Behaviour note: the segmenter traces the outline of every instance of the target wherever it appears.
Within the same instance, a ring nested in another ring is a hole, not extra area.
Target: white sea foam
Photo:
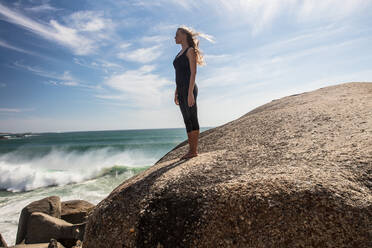
[[[63,149],[54,149],[44,156],[27,161],[23,158],[19,158],[19,153],[15,152],[6,154],[0,157],[0,188],[13,192],[22,191],[27,191],[42,187],[54,185],[63,185],[80,182],[93,178],[99,175],[103,168],[109,168],[115,165],[121,165],[137,167],[140,166],[152,165],[155,161],[155,159],[138,150],[132,150],[121,152],[108,147],[95,150],[89,150],[85,152],[81,152],[67,151]]]

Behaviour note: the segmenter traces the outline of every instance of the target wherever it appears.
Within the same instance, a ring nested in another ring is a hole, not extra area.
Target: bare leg
[[[193,157],[198,155],[197,150],[198,142],[199,130],[194,130],[190,132],[191,140],[190,155]]]
[[[189,150],[186,154],[181,157],[181,159],[185,159],[189,157],[191,151],[190,147],[191,149],[191,139],[190,135],[191,137],[191,132],[187,132],[188,137],[189,149]]]
[[[190,151],[181,158],[181,159],[185,159],[190,158],[197,156],[198,156],[197,149],[198,142],[198,138],[200,131],[201,130],[194,130],[188,133],[189,150]]]

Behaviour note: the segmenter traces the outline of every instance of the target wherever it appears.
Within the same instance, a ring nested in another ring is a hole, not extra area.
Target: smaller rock
[[[6,242],[2,236],[0,232],[0,247],[8,247]]]
[[[60,197],[58,196],[50,196],[37,201],[32,202],[22,209],[22,211],[20,215],[17,234],[16,239],[16,244],[18,244],[22,243],[25,238],[27,234],[27,230],[28,220],[30,216],[33,212],[41,212],[54,217],[56,218],[60,218],[61,216],[61,206]]]
[[[49,243],[48,248],[63,248],[65,247],[56,240],[52,238]]]
[[[28,225],[27,229],[27,233],[25,241],[26,244],[41,243],[50,241],[50,239],[54,239],[58,240],[61,244],[67,247],[71,247],[75,245],[77,240],[82,240],[84,235],[85,223],[76,225],[74,225],[65,221],[48,215],[40,212],[36,212],[31,214]]]
[[[77,244],[71,248],[82,248],[82,246],[83,242],[79,240],[75,243]]]
[[[61,219],[73,224],[77,224],[81,223],[86,222],[88,216],[90,212],[94,209],[95,205],[89,202],[82,200],[69,200],[71,201],[67,201],[61,202]]]
[[[7,248],[48,248],[49,244],[50,243],[39,243],[35,244],[20,244],[13,246]]]

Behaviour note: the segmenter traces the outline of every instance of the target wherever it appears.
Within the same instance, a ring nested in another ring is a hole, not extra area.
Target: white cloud
[[[54,38],[54,40],[58,41],[72,48],[76,54],[81,55],[89,54],[90,53],[96,48],[95,45],[92,40],[88,39],[83,36],[79,35],[77,30],[72,28],[67,27],[60,24],[56,21],[54,20],[50,20],[50,25],[54,28],[55,32],[49,34],[50,36]]]
[[[31,55],[40,57],[44,59],[49,60],[55,61],[56,59],[52,57],[48,57],[25,49],[12,45],[7,42],[3,40],[0,40],[0,46],[5,48],[13,50],[19,52]]]
[[[275,40],[257,47],[253,50],[243,51],[239,50],[237,54],[228,54],[214,55],[206,54],[205,57],[208,66],[204,70],[203,74],[197,79],[201,88],[215,89],[221,87],[239,87],[240,90],[245,89],[252,89],[250,85],[256,85],[256,81],[261,83],[256,86],[262,86],[267,83],[276,81],[278,78],[289,77],[289,75],[294,75],[294,68],[304,64],[309,58],[319,58],[323,56],[327,59],[326,54],[341,53],[356,46],[363,42],[368,42],[369,37],[360,37],[359,32],[367,32],[368,30],[361,31],[361,30],[356,31],[351,27],[347,26],[339,27],[336,25],[329,25],[319,28],[315,28],[300,32],[287,37],[281,40]],[[349,37],[342,36],[347,33]],[[301,63],[296,63],[296,61],[301,61]],[[312,67],[307,70],[311,71]]]
[[[208,63],[210,62],[215,63],[224,62],[233,60],[234,56],[230,54],[204,54],[204,58],[207,64]]]
[[[160,49],[160,45],[155,45],[155,46],[144,48],[140,48],[132,51],[126,52],[122,52],[118,54],[118,58],[120,58],[126,60],[133,61],[141,63],[147,63],[152,61],[158,58],[163,53]]]
[[[14,11],[0,4],[0,17],[2,16],[5,20],[25,28],[32,32],[37,34],[49,40],[55,41],[62,45],[66,46],[74,50],[75,54],[87,54],[91,52],[94,48],[94,43],[90,40],[78,34],[77,30],[64,26],[60,24],[55,20],[50,20],[48,25],[34,20],[16,11]]]
[[[343,0],[341,5],[340,1],[334,0],[324,0],[320,1],[306,0],[302,0],[300,1],[296,1],[296,11],[298,19],[302,21],[312,19],[310,20],[319,19],[331,19],[335,20],[342,19],[355,13],[365,8],[369,5],[371,5],[371,1],[367,0]]]
[[[124,71],[124,67],[123,66],[113,62],[100,59],[99,58],[94,60],[95,61],[88,62],[87,59],[79,58],[73,58],[74,63],[79,65],[85,67],[96,70],[100,70],[108,74],[116,73],[117,69],[118,70]]]
[[[117,100],[121,100],[123,99],[123,95],[95,95],[95,97],[103,99]],[[129,106],[129,104],[124,104],[127,106]]]
[[[120,43],[118,47],[121,49],[125,49],[129,47],[130,45],[131,47],[131,43],[125,42],[121,42],[123,43]]]
[[[70,25],[76,29],[80,31],[94,32],[103,30],[112,29],[114,25],[110,19],[107,19],[103,17],[103,12],[93,11],[79,11],[71,14],[69,17],[65,18]]]
[[[50,6],[49,3],[43,3],[43,4],[36,6],[24,8],[27,11],[35,12],[52,11],[63,10],[61,9],[60,9]]]
[[[80,85],[76,82],[72,81],[65,81],[67,82],[63,82],[59,83],[62,85],[71,86],[78,86]]]
[[[155,66],[151,65],[145,65],[135,70],[128,70],[121,74],[113,75],[106,80],[105,80],[104,84],[119,92],[119,94],[111,95],[97,95],[98,98],[111,99],[118,99],[129,102],[134,106],[149,108],[158,107],[162,105],[163,101],[167,101],[172,94],[171,90],[165,90],[165,87],[174,83],[153,73]]]
[[[70,71],[64,71],[63,74],[59,74],[54,72],[48,71],[35,66],[26,65],[18,61],[14,61],[13,65],[9,65],[9,67],[14,68],[19,68],[24,69],[42,77],[54,79],[54,80],[49,80],[44,82],[44,83],[52,85],[76,86],[93,89],[101,89],[101,86],[97,85],[91,85],[82,83],[82,82],[71,75]],[[54,81],[56,80],[60,80],[58,81]]]
[[[325,0],[321,1],[305,0],[288,0],[274,1],[270,0],[250,1],[227,1],[222,0],[218,1],[208,1],[210,5],[214,5],[220,10],[225,12],[219,14],[226,14],[225,10],[227,10],[229,17],[241,18],[242,22],[248,22],[252,28],[252,33],[256,34],[272,24],[280,15],[288,15],[292,20],[294,19],[301,22],[308,21],[329,20],[333,21],[343,19],[359,11],[363,10],[366,6],[371,4],[371,1],[365,0],[343,0],[341,5],[338,0]]]
[[[165,23],[159,22],[161,23],[158,23],[151,27],[151,30],[155,32],[165,32],[174,31],[174,33],[175,33],[178,26],[177,24],[173,24]]]
[[[14,50],[20,52],[32,55],[36,55],[35,53],[21,48],[15,46],[10,44],[3,40],[0,40],[0,46],[4,47],[8,49]]]
[[[178,5],[185,9],[190,10],[194,9],[199,7],[199,1],[193,0],[163,0],[153,1],[139,0],[135,0],[131,2],[133,6],[139,6],[147,8],[160,7],[171,4],[176,5]]]
[[[0,87],[6,87],[6,84],[4,83],[0,83]]]
[[[195,12],[205,14],[206,10],[210,13],[214,13],[223,18],[224,22],[228,25],[243,27],[248,24],[252,35],[256,35],[272,25],[278,17],[283,16],[288,17],[292,20],[300,22],[319,21],[335,21],[345,19],[354,15],[372,5],[372,1],[368,0],[343,0],[341,5],[339,0],[324,0],[320,1],[308,0],[282,0],[278,1],[274,0],[202,0],[195,1],[164,0],[156,2],[162,3],[161,6],[167,8],[169,4],[175,5],[181,7],[184,11]]]
[[[97,64],[93,64],[93,61],[92,64],[87,63],[84,59],[78,58],[74,57],[76,58],[73,58],[74,63],[88,68],[97,69]]]
[[[122,69],[124,68],[120,65],[116,63],[104,60],[98,59],[96,60],[101,64],[99,65],[105,68],[117,68]]]
[[[27,108],[23,109],[17,108],[0,108],[0,114],[1,112],[10,113],[17,113],[29,111],[33,111],[36,109],[32,108]]]
[[[164,41],[172,39],[168,36],[164,35],[154,35],[152,36],[146,36],[142,37],[140,41],[145,42],[149,42],[160,43]]]
[[[21,62],[17,61],[15,61],[11,67],[14,68],[18,68],[25,69],[33,73],[43,77],[61,80],[72,80],[72,75],[71,77],[70,72],[66,71],[61,75],[56,73],[45,70],[35,66],[26,65]]]
[[[103,18],[103,12],[85,11],[81,11],[73,13],[70,16],[64,17],[65,22],[70,26],[62,25],[56,20],[51,19],[48,24],[43,22],[34,20],[20,12],[15,10],[12,10],[0,3],[0,18],[20,26],[46,39],[56,42],[73,50],[74,53],[78,55],[84,55],[94,53],[100,45],[104,45],[103,40],[108,40],[114,34],[115,26],[111,19]]]

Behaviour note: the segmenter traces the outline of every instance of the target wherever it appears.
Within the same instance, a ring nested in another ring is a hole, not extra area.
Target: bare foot
[[[190,151],[184,155],[180,158],[180,160],[185,159],[187,159],[190,154]]]
[[[188,153],[184,155],[181,159],[190,159],[190,158],[198,156],[198,154],[196,153],[192,153],[188,152]]]
[[[196,153],[190,153],[188,157],[189,158],[195,157],[199,155]]]

